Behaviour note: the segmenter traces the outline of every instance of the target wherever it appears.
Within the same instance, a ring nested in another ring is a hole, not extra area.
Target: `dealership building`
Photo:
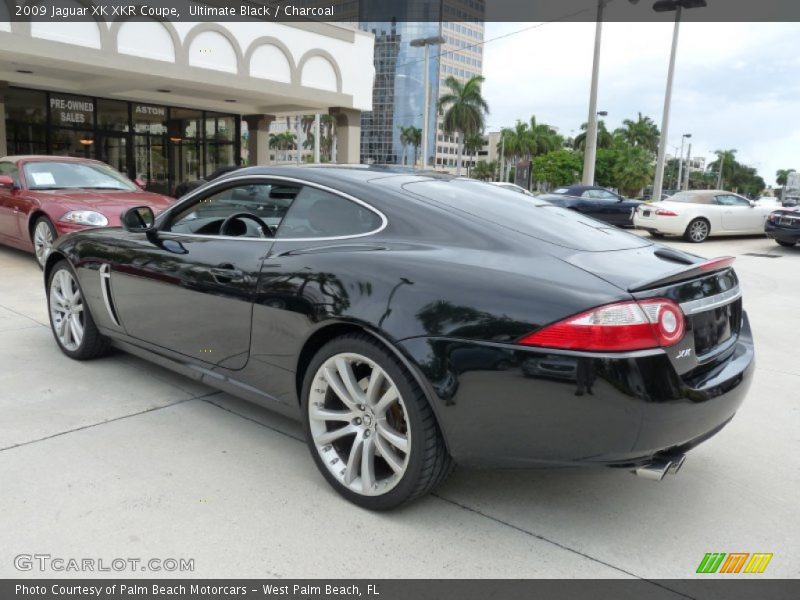
[[[268,129],[275,115],[329,113],[336,118],[336,162],[359,163],[361,113],[372,106],[374,36],[350,26],[314,21],[279,23],[257,21],[192,23],[155,21],[9,22],[0,1],[0,156],[15,154],[50,154],[88,157],[105,161],[130,177],[142,179],[151,190],[169,194],[178,183],[208,175],[222,165],[241,164],[243,154],[250,165],[268,163]]]

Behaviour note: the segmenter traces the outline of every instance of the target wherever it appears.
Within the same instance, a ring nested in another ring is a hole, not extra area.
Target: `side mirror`
[[[753,200],[748,200],[750,207],[752,208],[756,207],[756,202]]]
[[[13,189],[16,185],[14,181],[11,177],[3,174],[0,178],[0,187],[5,188]]]
[[[143,180],[139,178],[135,178],[137,179],[134,179],[134,182],[139,188],[144,189],[146,186],[146,182]]]
[[[152,231],[155,223],[155,216],[151,208],[146,206],[132,207],[124,212],[121,217],[121,223],[124,229],[130,232],[139,233],[146,233]]]

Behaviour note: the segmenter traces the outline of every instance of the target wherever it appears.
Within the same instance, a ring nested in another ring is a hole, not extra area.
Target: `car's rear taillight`
[[[669,299],[658,298],[645,300],[624,302],[599,307],[547,326],[518,340],[521,345],[573,350],[596,351],[628,351],[671,346],[681,340],[685,331],[685,318],[679,306]]]
[[[774,212],[768,215],[767,219],[769,223],[773,224],[777,223],[778,220],[780,216],[778,213]]]
[[[679,215],[675,212],[671,210],[659,208],[655,210],[655,215],[660,216],[677,216]]]

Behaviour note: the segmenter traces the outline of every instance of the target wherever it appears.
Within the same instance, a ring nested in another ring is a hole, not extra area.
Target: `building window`
[[[21,154],[46,154],[47,144],[46,140],[47,106],[47,98],[44,92],[12,88],[7,91],[5,102],[6,120],[6,134],[7,150],[10,155]]]

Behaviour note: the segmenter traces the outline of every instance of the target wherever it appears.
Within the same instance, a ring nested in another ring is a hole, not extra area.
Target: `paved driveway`
[[[45,553],[63,558],[194,558],[196,577],[598,577],[689,578],[706,552],[774,552],[765,576],[798,577],[800,471],[797,456],[800,439],[800,249],[784,249],[765,239],[713,240],[690,249],[706,256],[734,254],[757,344],[758,364],[752,392],[734,421],[714,439],[691,452],[680,474],[658,483],[613,470],[514,472],[460,470],[434,494],[394,513],[374,514],[358,509],[336,496],[317,472],[296,424],[123,353],[89,363],[72,362],[58,351],[49,331],[40,272],[30,256],[0,247],[0,540],[0,577],[20,576],[12,561],[17,554]]]

